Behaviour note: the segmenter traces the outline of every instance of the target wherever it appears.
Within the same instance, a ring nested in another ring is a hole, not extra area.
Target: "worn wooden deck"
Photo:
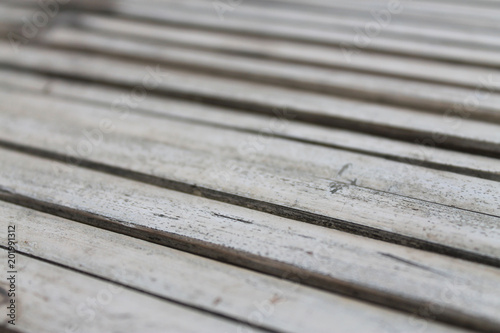
[[[0,267],[1,331],[28,332],[458,332],[500,332],[500,1],[405,0],[166,0],[66,1],[4,0],[0,2]]]

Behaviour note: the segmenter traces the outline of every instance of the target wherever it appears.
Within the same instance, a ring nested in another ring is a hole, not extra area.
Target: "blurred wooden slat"
[[[470,89],[444,86],[440,84],[416,82],[412,80],[386,77],[372,74],[356,73],[340,69],[322,69],[294,64],[283,64],[277,61],[255,59],[232,55],[224,55],[173,47],[159,47],[155,45],[131,42],[126,39],[112,39],[66,28],[47,33],[41,41],[52,47],[60,47],[106,54],[121,57],[129,57],[133,60],[149,62],[196,71],[239,78],[315,92],[399,106],[412,108],[441,115],[448,110],[453,110],[456,106],[464,103],[464,96],[475,96],[476,88]],[[474,109],[467,118],[500,124],[500,111],[496,108],[500,103],[500,94],[486,91],[483,94],[489,94],[488,98],[478,99]]]
[[[157,96],[149,96],[135,109],[129,112],[170,119],[182,120],[193,123],[238,130],[244,133],[261,134],[328,147],[343,149],[368,155],[382,157],[400,162],[468,175],[498,181],[500,180],[500,164],[496,159],[480,156],[450,151],[433,147],[413,144],[332,128],[325,128],[320,126],[305,124],[282,115],[284,119],[279,119],[279,114],[274,117],[262,115],[248,114],[224,108],[204,105]],[[6,89],[37,92],[43,94],[75,101],[82,101],[103,106],[108,106],[119,100],[121,95],[129,92],[124,89],[120,89],[98,84],[83,83],[76,81],[66,80],[23,72],[0,70],[1,75],[7,80],[0,84]],[[278,120],[284,122],[285,126],[269,126]]]
[[[160,70],[162,76],[155,93],[162,92],[169,95],[268,114],[273,114],[275,109],[284,107],[299,120],[354,129],[378,135],[412,141],[438,137],[438,141],[445,137],[444,141],[439,144],[444,147],[494,156],[500,156],[500,133],[495,125],[459,118],[455,121],[447,117],[423,113],[407,109],[378,105],[295,90],[248,82],[241,79],[226,78],[169,68]],[[36,71],[123,86],[128,84],[132,87],[141,84],[147,74],[147,65],[96,55],[86,55],[76,52],[45,49],[26,46],[23,53],[15,58],[9,46],[0,43],[0,62]],[[460,131],[455,130],[458,122]]]

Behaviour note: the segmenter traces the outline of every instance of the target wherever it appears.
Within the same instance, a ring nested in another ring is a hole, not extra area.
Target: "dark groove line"
[[[0,333],[28,333],[25,331],[21,331],[13,327],[14,326],[9,324],[5,323],[7,324],[0,325]]]
[[[121,282],[115,281],[103,276],[83,270],[61,263],[22,251],[15,250],[16,252],[24,256],[55,266],[92,278],[119,286],[131,291],[138,292],[145,295],[180,306],[181,307],[193,310],[235,323],[256,328],[271,333],[282,333],[282,331],[277,331],[244,321],[221,313],[213,312],[204,308],[186,303],[164,296],[158,295],[152,292],[141,289]],[[8,250],[8,246],[0,245],[0,249]],[[22,207],[30,208],[22,205],[18,205]]]
[[[485,332],[496,332],[497,327],[476,318],[465,318],[466,314],[450,309],[438,313],[420,312],[423,306],[419,300],[406,298],[375,290],[368,287],[354,286],[341,280],[308,271],[304,269],[245,252],[234,252],[232,249],[183,236],[153,229],[142,226],[137,226],[133,229],[121,225],[122,221],[110,219],[103,216],[53,204],[36,199],[14,194],[0,189],[0,200],[89,225],[183,251],[225,263],[277,277],[322,290],[343,295],[395,310],[446,323],[456,326],[474,329]]]
[[[371,93],[356,87],[343,87],[337,84],[331,84],[313,83],[292,78],[286,78],[276,75],[268,75],[260,73],[256,74],[247,73],[232,69],[227,70],[209,65],[199,65],[195,63],[188,63],[176,60],[169,60],[156,57],[149,57],[141,55],[127,54],[123,54],[113,50],[91,50],[84,46],[71,46],[48,42],[37,43],[37,46],[43,49],[57,50],[73,52],[77,52],[88,55],[102,55],[108,58],[114,58],[140,64],[150,64],[153,62],[175,70],[180,69],[191,74],[215,75],[218,77],[233,79],[244,82],[248,82],[287,88],[292,90],[310,92],[326,96],[334,96],[355,101],[362,101],[374,104],[405,108],[424,113],[436,115],[443,115],[447,109],[452,110],[454,103],[450,102],[445,102],[446,105],[439,106],[433,105],[433,102],[425,98],[421,98],[413,99],[409,96],[404,102],[393,98],[394,94],[382,92]],[[479,109],[471,113],[469,118],[478,121],[500,124],[500,115],[495,115],[489,114],[487,108]]]
[[[77,5],[67,7],[67,13],[77,9],[80,12],[86,12],[113,17],[125,18],[134,21],[160,25],[169,25],[173,27],[181,27],[185,28],[206,30],[231,34],[262,38],[263,39],[275,39],[323,46],[336,47],[342,47],[344,43],[333,41],[312,40],[304,37],[288,36],[280,34],[264,34],[260,32],[241,30],[229,27],[220,27],[208,26],[201,24],[192,22],[190,23],[182,21],[169,19],[167,20],[140,14],[133,15],[116,12],[111,9],[101,9],[82,7]],[[431,55],[415,55],[411,53],[403,51],[381,49],[368,46],[362,51],[369,53],[392,55],[408,58],[419,59],[424,59],[459,64],[480,67],[482,68],[497,69],[499,64],[480,62],[474,62],[456,59],[450,59],[445,56]]]
[[[413,130],[389,126],[383,124],[361,123],[357,120],[328,115],[316,114],[295,109],[290,108],[288,111],[294,116],[296,120],[329,128],[333,127],[403,141],[412,143],[416,140],[423,140],[432,137],[432,133],[419,130]],[[151,95],[163,97],[169,97],[174,99],[192,101],[209,105],[220,106],[243,112],[262,114],[267,115],[272,114],[273,107],[267,104],[253,102],[235,101],[209,95],[202,95],[194,93],[161,88],[150,92]],[[49,78],[59,78],[76,81],[82,83],[92,83],[110,85],[108,86],[126,89],[131,88],[130,84],[116,82],[116,80],[103,79],[99,79],[81,76],[75,76],[55,71],[46,71],[42,69],[32,69],[21,66],[2,63],[0,61],[0,68],[19,71],[27,73],[35,73],[44,75]],[[485,148],[476,145],[481,142],[476,142],[455,137],[448,137],[448,139],[442,143],[436,143],[436,147],[446,149],[494,158],[500,158],[500,148],[496,145],[490,144]]]
[[[371,227],[339,219],[267,202],[215,190],[174,180],[163,178],[87,160],[77,159],[48,151],[7,142],[0,141],[0,147],[32,155],[73,165],[119,177],[189,194],[194,195],[267,213],[287,218],[370,238],[427,251],[500,268],[500,259],[491,257],[444,245],[408,236],[401,235]],[[0,192],[0,197],[18,195]]]
[[[409,260],[404,259],[394,255],[388,253],[378,252],[380,254],[384,256],[403,263],[424,270],[446,277],[450,277],[449,275],[444,272],[437,270]]]
[[[436,43],[449,45],[462,48],[480,48],[486,50],[499,51],[500,45],[494,45],[473,41],[475,40],[455,40],[440,36],[424,35],[413,32],[403,32],[391,30],[383,30],[384,37],[388,37],[392,40],[407,40],[408,36],[411,36],[412,41],[423,43]],[[300,20],[296,20],[285,17],[275,17],[265,16],[266,24],[272,24],[279,20],[279,23],[285,26],[294,25],[306,26],[310,29],[321,30],[334,28],[337,31],[353,33],[353,26],[360,26],[372,19],[370,16],[354,18],[354,20],[359,20],[356,25],[338,24],[334,26],[324,22],[317,23],[311,18],[300,18]],[[199,15],[209,14],[211,9],[206,7],[187,7],[173,3],[169,8],[175,7],[177,11],[188,13],[194,12]],[[252,21],[258,20],[262,17],[257,13],[239,12],[239,17]],[[254,6],[254,9],[264,9],[260,6]],[[331,16],[332,24],[336,18]],[[269,0],[264,3],[269,6]],[[256,4],[253,1],[250,6]],[[286,5],[290,8],[290,4]],[[355,17],[356,15],[350,16]],[[347,9],[351,11],[352,9]]]
[[[183,21],[170,19],[166,20],[139,14],[134,15],[117,13],[115,11],[112,16],[128,19],[132,21],[151,23],[162,25],[168,24],[174,27],[190,28],[196,30],[203,30],[234,34],[232,35],[255,37],[270,40],[280,40],[303,43],[311,45],[315,45],[339,48],[343,46],[343,42],[333,41],[312,40],[304,37],[290,36],[275,33],[271,34],[263,34],[262,32],[245,30],[240,30],[229,27],[214,27],[192,22],[188,23]],[[473,66],[483,68],[494,69],[498,69],[498,64],[488,62],[484,62],[455,59],[450,59],[445,56],[420,54],[416,55],[406,51],[390,50],[382,48],[377,48],[369,46],[362,50],[367,53],[390,55],[413,59],[423,59],[450,63]],[[353,44],[352,48],[357,48]]]
[[[190,50],[196,50],[219,54],[224,54],[245,57],[260,60],[271,60],[284,63],[308,66],[324,69],[341,70],[356,73],[374,75],[405,80],[411,80],[416,82],[434,84],[439,84],[453,87],[469,89],[476,89],[478,85],[450,81],[434,78],[414,77],[409,74],[400,74],[387,72],[383,70],[361,68],[349,65],[333,64],[329,64],[311,59],[312,60],[297,59],[276,55],[262,53],[257,49],[254,51],[243,51],[236,49],[231,49],[226,47],[208,46],[193,44],[186,42],[166,40],[159,38],[135,35],[127,33],[108,31],[90,26],[86,26],[84,31],[97,33],[101,36],[120,37],[139,42],[144,42],[157,45],[160,43],[167,46],[181,47]],[[490,87],[493,92],[500,92],[500,87]],[[341,48],[331,46],[339,50]]]
[[[312,139],[295,137],[284,134],[268,133],[269,136],[281,139],[308,144],[366,155],[415,166],[442,171],[495,181],[500,181],[500,174],[496,174],[491,172],[443,164],[427,160],[407,157],[402,157],[384,153],[373,152],[359,148],[353,148],[342,146],[332,143],[323,142]],[[258,129],[245,128],[213,122],[207,120],[191,118],[174,115],[166,114],[141,108],[134,108],[129,111],[137,115],[159,118],[160,119],[170,119],[186,123],[206,126],[208,127],[217,128],[252,134],[263,134]],[[64,101],[74,101],[88,105],[96,105],[104,107],[109,107],[109,103],[94,100],[90,100],[84,97],[59,95],[51,92],[42,92],[35,90],[29,90],[30,93],[43,96],[47,94]],[[17,87],[11,87],[0,82],[0,86],[13,88],[19,91],[26,91]],[[203,105],[195,101],[189,101],[190,103]]]

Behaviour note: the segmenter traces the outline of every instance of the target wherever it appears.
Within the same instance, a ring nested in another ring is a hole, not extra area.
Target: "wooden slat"
[[[115,12],[128,17],[155,20],[159,22],[220,31],[230,31],[234,33],[254,35],[270,38],[299,41],[319,45],[355,46],[354,33],[342,31],[326,31],[308,27],[298,27],[292,24],[286,25],[277,25],[271,21],[267,22],[257,19],[239,20],[231,20],[229,14],[227,19],[222,20],[216,15],[193,11],[185,11],[181,9],[172,7],[163,9],[159,8],[149,8],[136,4],[127,3],[114,7]],[[413,41],[396,40],[380,38],[373,38],[366,49],[379,52],[431,59],[435,59],[489,67],[499,67],[498,51],[465,48],[452,45],[426,44]]]
[[[499,2],[480,0],[475,4],[461,0],[417,0],[403,3],[404,9],[363,46],[356,42],[359,32],[375,21],[374,11],[388,9],[387,0],[258,0],[228,3],[233,8],[221,17],[213,7],[222,3],[203,0],[75,0],[59,6],[57,15],[17,51],[4,34],[22,29],[21,15],[43,14],[43,3],[33,0],[5,0],[0,5],[0,195],[0,266],[6,270],[7,224],[18,227],[19,313],[20,331],[61,331],[77,322],[79,331],[268,332],[411,332],[500,331],[500,191],[500,73]],[[120,286],[120,293],[110,292],[110,303],[91,308],[97,319],[84,317],[83,303],[112,289]],[[5,331],[5,316],[0,322],[0,331]],[[0,282],[0,297],[7,281]]]
[[[0,3],[0,39],[5,39],[10,41],[13,39],[17,41],[24,38],[22,32],[23,24],[22,17],[27,18],[34,12],[28,8],[15,8],[7,7]]]
[[[154,1],[147,1],[149,7],[167,9],[177,8],[192,11],[202,12],[206,15],[217,15],[225,20],[241,20],[250,19],[262,21],[271,21],[277,24],[297,24],[324,31],[347,31],[354,37],[360,31],[365,31],[365,26],[369,23],[370,33],[377,29],[376,38],[386,38],[413,40],[423,43],[431,43],[440,41],[448,45],[485,47],[490,48],[500,45],[500,41],[493,31],[482,29],[484,33],[480,35],[467,26],[460,29],[455,26],[451,27],[443,24],[442,20],[426,20],[427,24],[423,25],[411,20],[405,20],[405,13],[413,13],[412,8],[408,8],[409,3],[401,3],[401,13],[388,12],[388,4],[386,0],[382,5],[372,6],[373,1],[365,2],[358,6],[340,8],[343,4],[350,6],[350,2],[332,2],[337,10],[313,11],[304,8],[298,10],[292,6],[281,6],[277,3],[270,1],[264,3],[256,1],[227,7],[221,6],[218,13],[213,4],[202,0],[198,1]],[[478,15],[490,20],[495,18],[499,13],[491,8],[483,9],[468,6],[465,10],[461,8],[457,11],[458,6],[449,6],[445,9],[441,6],[438,10],[446,10],[448,15],[453,16],[453,14],[462,15],[466,12],[469,19],[473,11],[478,11]],[[122,0],[121,2],[137,3],[137,1]],[[381,17],[374,16],[373,11]],[[419,4],[418,8],[425,7]],[[118,8],[121,3],[117,3]]]
[[[317,290],[279,279],[136,239],[6,203],[0,202],[4,218],[0,220],[0,233],[6,232],[8,224],[15,225],[18,230],[18,252],[23,253],[79,270],[168,299],[213,312],[276,331],[297,332],[417,332],[425,325],[413,316]],[[449,332],[462,331],[427,321],[425,329],[435,332]],[[5,247],[7,240],[6,236],[0,238]],[[246,326],[241,323],[239,330]]]
[[[416,3],[432,3],[436,2],[446,4],[458,4],[471,7],[482,6],[489,8],[498,8],[499,5],[497,0],[480,0],[473,2],[471,2],[467,0],[440,0],[436,1],[432,0],[417,0]]]
[[[136,116],[120,121],[120,113],[67,101],[56,101],[52,98],[38,95],[32,96],[22,92],[0,93],[0,97],[7,105],[0,116],[2,120],[0,137],[3,141],[70,155],[74,158],[78,157],[78,152],[68,152],[67,144],[77,147],[82,136],[89,129],[99,129],[101,119],[115,119],[111,138],[98,144],[90,158],[100,150],[103,156],[110,153],[122,140],[139,143],[148,151],[154,151],[159,144],[165,145],[165,154],[171,149],[186,149],[186,157],[195,153],[215,155],[206,165],[232,160],[242,160],[249,164],[264,165],[274,168],[276,177],[284,170],[290,170],[296,173],[294,183],[300,183],[303,174],[309,181],[309,185],[318,184],[309,175],[313,175],[320,180],[327,179],[347,185],[375,190],[491,215],[500,216],[500,193],[497,194],[498,182],[491,181],[423,168],[331,148],[319,147],[277,138],[266,143],[259,134],[240,133],[234,130],[217,128],[175,120],[160,120],[156,118]],[[212,183],[194,176],[193,182],[213,188],[217,186],[231,192],[224,182]],[[140,158],[127,150],[113,153],[124,158],[128,155],[131,160]],[[97,159],[93,161],[121,167],[113,159]],[[181,156],[174,163],[192,165],[193,161]],[[158,153],[146,154],[148,160],[161,159]],[[64,139],[48,139],[51,133],[62,135]],[[32,123],[39,123],[40,130],[33,130]],[[318,197],[324,196],[323,190],[319,190]],[[155,162],[151,161],[148,167],[154,166]]]
[[[135,60],[159,63],[165,66],[179,67],[233,77],[291,87],[307,91],[311,91],[340,96],[413,108],[442,115],[464,102],[465,98],[476,95],[476,90],[386,77],[370,74],[354,73],[338,69],[321,69],[295,64],[283,64],[278,61],[250,59],[245,57],[219,54],[172,47],[162,47],[152,44],[139,43],[123,39],[104,37],[66,28],[53,30],[44,36],[43,43],[53,47],[75,48],[79,50],[108,54],[120,57],[130,57]],[[497,107],[500,102],[500,95],[482,90],[481,94],[488,94],[487,98],[476,98],[477,105],[467,118],[482,120],[500,124],[500,113]]]
[[[101,111],[96,107],[96,112],[86,106],[53,101],[48,103],[39,98],[35,104],[44,107],[39,109],[33,104],[11,104],[12,109],[5,108],[4,127],[1,132],[3,144],[23,147],[28,150],[55,156],[63,160],[77,163],[92,162],[93,167],[192,193],[202,191],[203,195],[314,223],[399,242],[409,243],[418,246],[497,265],[500,254],[496,245],[499,231],[498,217],[481,214],[358,186],[351,176],[358,174],[360,183],[375,184],[388,176],[385,170],[404,173],[402,179],[388,181],[385,190],[414,191],[411,195],[416,196],[428,185],[430,193],[424,192],[429,198],[442,186],[442,200],[449,196],[458,201],[460,196],[475,198],[482,192],[481,200],[474,201],[484,209],[497,214],[499,209],[495,203],[495,193],[498,183],[492,182],[386,162],[381,174],[371,175],[369,166],[375,159],[341,151],[332,152],[324,148],[286,142],[280,145],[280,140],[270,143],[266,149],[277,154],[273,163],[270,156],[251,153],[238,155],[246,136],[230,131],[211,139],[235,143],[232,155],[217,148],[219,156],[203,141],[214,135],[215,131],[194,125],[187,126],[177,122],[131,115],[120,124],[119,113]],[[99,128],[101,119],[115,120],[113,132],[94,145],[90,143],[90,153],[81,154],[76,152],[86,139],[84,132]],[[186,149],[192,139],[174,141],[183,129],[187,133],[205,132],[197,143]],[[30,110],[39,115],[25,121],[15,115],[30,114]],[[311,161],[301,167],[296,160],[309,156]],[[179,131],[172,129],[171,142],[165,131],[170,127],[179,127]],[[325,155],[322,161],[317,156]],[[473,199],[464,199],[464,204]]]
[[[0,179],[2,199],[34,206],[70,218],[145,239],[276,275],[286,273],[304,276],[302,283],[352,295],[401,309],[418,312],[440,320],[492,332],[500,328],[497,313],[500,297],[500,270],[493,268],[401,246],[365,238],[218,202],[67,165],[8,151],[2,150],[0,156],[0,167],[5,170]],[[455,295],[452,303],[443,293]]]
[[[295,114],[300,119],[326,124],[332,124],[376,133],[381,135],[413,140],[417,137],[428,139],[438,136],[438,141],[447,138],[439,145],[464,150],[472,150],[498,156],[500,152],[500,133],[495,125],[458,118],[460,133],[456,131],[457,119],[422,113],[406,109],[370,104],[282,88],[230,79],[170,69],[160,71],[162,78],[156,91],[216,104],[220,104],[272,114],[274,109],[286,106],[290,113]],[[5,64],[20,66],[28,69],[121,85],[140,86],[147,73],[146,66],[109,58],[62,51],[40,49],[26,46],[26,51],[14,58],[8,45],[0,44],[0,61]]]
[[[474,8],[461,9],[456,6],[444,8],[434,5],[425,7],[421,4],[415,5],[411,2],[401,2],[401,6],[405,9],[397,16],[402,21],[427,22],[442,26],[449,25],[455,28],[460,27],[486,27],[490,29],[498,28],[499,26],[490,7],[490,12],[486,9]],[[299,0],[273,0],[270,2],[280,3],[288,7],[295,4],[297,9],[313,9],[316,11],[324,11],[328,12],[333,11],[346,10],[351,13],[356,12],[358,15],[370,18],[371,14],[370,9],[386,9],[389,3],[374,3],[371,1],[363,1],[356,3],[349,1],[333,1],[315,0],[306,2]]]
[[[82,14],[78,16],[78,27],[87,31],[94,31],[100,34],[110,34],[112,38],[117,36],[138,39],[143,42],[148,41],[155,43],[166,43],[169,47],[176,44],[198,49],[202,48],[210,50],[278,60],[282,62],[290,62],[330,68],[339,68],[393,76],[468,87],[474,89],[480,86],[498,91],[499,83],[495,84],[489,79],[490,75],[496,81],[499,74],[498,70],[428,60],[407,58],[386,54],[376,54],[358,49],[354,54],[335,47],[324,47],[278,40],[269,40],[248,36],[240,36],[223,32],[200,30],[141,22],[133,22],[129,20],[117,17],[106,17]]]
[[[283,19],[291,16],[296,19],[302,17],[309,18],[301,23],[306,23],[310,26],[318,25],[318,21],[325,21],[328,17],[335,18],[328,26],[335,27],[341,23],[343,18],[358,20],[364,23],[375,21],[371,10],[385,10],[389,7],[387,3],[373,5],[372,1],[365,2],[361,5],[353,4],[349,1],[322,2],[278,1],[269,1],[254,1],[243,6],[233,3],[228,6],[231,14],[238,20],[249,16],[255,20],[261,21],[266,18]],[[411,3],[402,4],[403,12],[393,14],[391,24],[384,28],[390,31],[392,27],[407,26],[414,27],[424,20],[430,29],[439,29],[436,33],[455,31],[461,31],[466,32],[471,30],[484,32],[494,36],[494,30],[499,29],[496,19],[494,7],[483,9],[476,6],[463,8],[455,6],[447,7],[433,5],[426,8],[423,4],[413,7]],[[67,8],[113,11],[122,14],[126,13],[135,16],[131,9],[147,7],[152,13],[160,11],[178,10],[193,14],[211,14],[218,17],[212,3],[207,3],[202,0],[196,1],[140,1],[119,0],[107,1],[75,1],[67,4]],[[4,3],[10,6],[30,6],[37,5],[36,0],[4,0]],[[259,12],[259,10],[272,9],[267,13]],[[420,30],[426,30],[425,26]]]
[[[266,332],[260,330],[204,314],[204,313],[180,306],[118,286],[114,284],[84,275],[22,255],[18,253],[16,259],[18,269],[16,287],[17,318],[15,326],[10,326],[25,332],[100,332],[189,332],[209,331],[218,332],[235,332],[238,328],[245,330],[251,329],[257,332]],[[5,273],[8,253],[3,247],[0,251],[0,259]],[[4,291],[9,289],[7,282],[2,278],[0,286]],[[1,320],[5,322],[5,314]]]
[[[136,107],[129,112],[171,119],[183,120],[194,123],[239,130],[248,133],[274,136],[297,141],[343,149],[411,164],[460,173],[492,180],[500,181],[500,164],[496,159],[445,150],[433,147],[406,143],[333,128],[328,128],[301,123],[288,118],[283,113],[287,126],[269,126],[276,122],[277,118],[268,116],[248,114],[223,108],[193,103],[154,96],[149,96]],[[103,105],[107,107],[120,99],[123,94],[128,94],[127,90],[114,88],[107,86],[53,78],[34,74],[14,71],[0,70],[1,76],[6,80],[2,83],[5,89],[16,89],[41,93],[59,98],[68,98],[72,101],[76,100]]]

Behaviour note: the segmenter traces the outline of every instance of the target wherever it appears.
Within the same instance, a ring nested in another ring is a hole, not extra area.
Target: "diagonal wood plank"
[[[18,269],[17,292],[16,299],[18,303],[16,323],[15,328],[25,332],[97,332],[197,332],[204,330],[216,332],[234,332],[238,329],[249,329],[262,333],[267,331],[252,328],[171,303],[98,279],[38,260],[18,253],[16,257]],[[7,261],[7,250],[0,248],[0,259],[4,269]],[[0,285],[3,290],[9,289],[3,278]]]
[[[346,150],[379,157],[405,163],[464,174],[487,179],[500,181],[500,163],[495,159],[481,156],[449,151],[425,145],[419,145],[366,135],[339,129],[329,128],[298,122],[279,114],[274,117],[239,112],[231,109],[205,105],[155,96],[149,96],[129,112],[158,117],[163,117],[220,128],[235,129],[247,133],[272,136],[302,142]],[[46,95],[85,102],[113,108],[114,103],[122,98],[129,91],[98,84],[81,83],[77,81],[58,79],[51,77],[16,71],[0,70],[1,75],[4,81],[0,83],[6,89],[36,92]],[[286,126],[273,126],[278,121],[283,121]]]
[[[500,271],[494,268],[353,235],[194,196],[58,163],[56,169],[45,159],[3,150],[0,155],[0,167],[5,171],[0,178],[2,199],[35,207],[65,217],[133,236],[279,276],[285,272],[301,276],[302,283],[350,295],[467,327],[494,332],[500,328],[497,313],[500,297]]]
[[[130,167],[143,156],[150,160],[158,160],[148,164],[145,168],[155,168],[168,162],[194,168],[196,163],[201,163],[207,170],[214,169],[209,165],[234,160],[245,161],[240,165],[264,165],[274,169],[275,177],[290,171],[295,172],[294,184],[302,182],[302,176],[308,179],[309,187],[322,189],[321,181],[327,179],[341,187],[349,185],[355,190],[370,189],[491,215],[500,216],[500,195],[497,182],[418,167],[331,148],[319,147],[277,138],[265,140],[259,135],[172,120],[160,120],[155,117],[131,116],[124,120],[121,113],[100,107],[66,101],[57,101],[50,97],[31,95],[21,92],[0,93],[0,96],[7,106],[3,108],[0,117],[2,121],[0,138],[4,141],[44,149],[70,155],[74,158],[79,158],[82,138],[97,147],[91,149],[94,156],[100,151],[103,156],[121,156],[114,159],[94,157],[94,161],[121,167],[115,160],[132,160],[127,163]],[[231,193],[229,180],[209,181],[193,174],[191,181],[213,188],[219,187]],[[102,119],[115,120],[110,138],[105,143],[101,126]],[[145,152],[135,155],[130,148],[119,150],[111,147],[123,146],[125,141],[144,148]],[[185,150],[186,154],[171,162],[161,156],[171,156],[176,149]],[[199,162],[195,154],[211,156],[206,162]],[[168,178],[183,173],[172,168],[170,174],[165,174]],[[318,200],[326,194],[321,189],[315,196]],[[35,122],[39,127],[38,131],[31,128]],[[55,133],[64,136],[51,138]],[[164,154],[158,151],[163,144]],[[226,169],[213,172],[219,175]],[[276,183],[275,187],[285,187]],[[186,174],[184,180],[190,179]]]
[[[166,67],[184,68],[191,71],[196,71],[266,83],[308,91],[340,96],[404,107],[408,107],[421,111],[442,115],[447,114],[456,115],[456,105],[465,104],[473,95],[476,103],[469,113],[468,118],[500,124],[500,112],[497,107],[500,102],[500,95],[489,91],[481,86],[481,77],[476,78],[476,87],[471,89],[431,83],[416,82],[409,79],[390,78],[378,75],[351,72],[340,69],[322,69],[296,64],[284,64],[278,61],[255,59],[232,55],[224,55],[169,46],[162,47],[155,44],[140,43],[123,38],[112,38],[68,28],[51,30],[43,36],[41,43],[52,48],[74,49],[84,52],[91,52],[124,58],[128,57],[132,60],[160,64]],[[474,97],[480,93],[483,98]]]
[[[187,11],[180,8],[171,7],[167,8],[149,8],[136,3],[124,3],[114,8],[114,12],[126,17],[188,27],[218,31],[227,31],[232,33],[259,36],[268,38],[298,41],[316,45],[341,46],[345,48],[355,47],[355,40],[352,32],[319,30],[314,28],[298,26],[291,24],[286,25],[282,24],[278,25],[273,21],[264,21],[260,19],[244,19],[239,18],[231,20],[229,14],[228,19],[222,20],[215,14],[209,15],[205,12]],[[390,54],[396,54],[408,57],[416,57],[424,59],[434,59],[451,62],[477,65],[487,67],[497,68],[499,63],[497,51],[467,48],[450,45],[442,45],[438,43],[427,44],[413,41],[398,40],[379,38],[373,38],[365,48],[375,52]]]
[[[224,105],[251,111],[272,114],[274,109],[286,106],[290,113],[296,115],[297,119],[328,125],[334,125],[407,140],[439,138],[434,141],[444,147],[499,156],[500,152],[500,133],[496,125],[457,118],[457,119],[418,112],[407,109],[371,104],[261,84],[250,83],[235,79],[223,78],[171,69],[164,71],[157,66],[159,84],[154,92],[173,95],[184,98],[199,100],[214,104]],[[0,43],[0,62],[13,66],[19,66],[27,69],[88,80],[104,82],[122,86],[127,85],[134,87],[141,84],[148,74],[147,66],[105,57],[72,52],[42,49],[26,46],[25,51],[15,58],[7,45]]]
[[[7,238],[7,225],[16,225],[18,244],[17,251],[91,274],[150,293],[154,295],[227,316],[272,330],[291,332],[425,332],[455,332],[460,330],[373,305],[306,287],[290,282],[250,271],[129,237],[6,203],[0,202],[3,217],[0,221],[0,240],[5,247]],[[242,322],[239,327],[240,331],[246,327]]]
[[[113,17],[105,17],[89,14],[80,14],[76,26],[83,30],[113,37],[119,36],[168,46],[179,45],[193,49],[202,49],[267,59],[274,59],[282,62],[297,63],[316,66],[322,68],[342,68],[351,70],[417,80],[475,88],[482,86],[498,91],[500,86],[488,79],[490,75],[494,78],[498,77],[498,70],[491,68],[483,68],[429,60],[407,58],[386,54],[376,54],[360,50],[349,56],[346,51],[336,47],[324,47],[279,40],[270,40],[249,36],[242,36],[216,31],[196,30],[180,27],[163,26],[146,22],[131,22],[125,18]]]

